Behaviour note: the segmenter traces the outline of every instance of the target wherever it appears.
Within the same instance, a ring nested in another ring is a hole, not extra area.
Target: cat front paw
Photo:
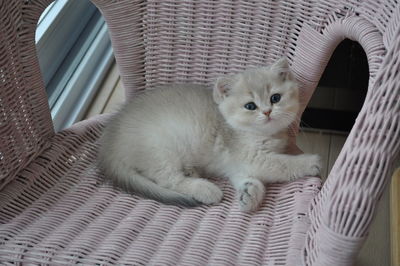
[[[316,176],[320,176],[320,173],[322,168],[321,163],[321,159],[319,155],[311,154],[301,154],[303,155],[298,155],[300,160],[299,159],[299,163],[297,167],[298,168],[297,170],[291,179],[292,180],[293,180],[307,176],[311,176],[315,177]]]
[[[322,168],[321,159],[322,158],[318,155],[311,154],[307,156],[310,157],[307,159],[308,163],[306,163],[306,166],[305,175],[314,176],[319,176]]]
[[[264,186],[259,180],[255,179],[251,179],[243,183],[241,187],[240,187],[238,191],[239,201],[239,207],[241,211],[246,211],[244,212],[252,211],[256,210],[262,201],[265,193],[265,188]]]

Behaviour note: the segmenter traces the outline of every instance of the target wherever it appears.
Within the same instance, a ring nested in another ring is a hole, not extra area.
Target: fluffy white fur
[[[213,204],[221,201],[223,194],[218,186],[200,177],[207,175],[214,175],[228,177],[237,191],[240,207],[244,211],[256,210],[265,193],[264,182],[285,182],[309,175],[314,176],[320,174],[319,156],[310,154],[294,155],[283,154],[287,143],[287,128],[295,119],[299,108],[298,89],[297,84],[291,74],[286,59],[282,59],[268,67],[250,69],[242,73],[218,79],[213,90],[202,86],[194,85],[175,85],[144,91],[123,107],[107,126],[101,139],[99,163],[106,176],[127,189],[167,203],[193,206],[200,203]],[[280,101],[272,105],[271,96],[277,93],[281,95]],[[250,102],[255,102],[257,110],[249,110],[243,107]]]

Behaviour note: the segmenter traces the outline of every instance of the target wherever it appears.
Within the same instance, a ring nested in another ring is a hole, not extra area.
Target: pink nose
[[[267,111],[262,112],[267,116],[269,116],[271,114],[271,110]]]

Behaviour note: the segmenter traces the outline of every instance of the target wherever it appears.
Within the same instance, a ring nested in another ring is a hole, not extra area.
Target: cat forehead
[[[260,68],[256,69],[250,69],[240,74],[239,78],[239,82],[243,85],[249,85],[254,88],[257,87],[261,89],[269,89],[273,85],[278,82],[280,82],[280,80],[279,76],[277,72],[267,68]]]
[[[249,94],[253,96],[257,96],[263,98],[273,92],[280,91],[284,88],[280,88],[282,84],[275,79],[277,78],[268,73],[261,74],[263,73],[258,73],[254,75],[251,74],[242,76],[237,83],[238,89]]]

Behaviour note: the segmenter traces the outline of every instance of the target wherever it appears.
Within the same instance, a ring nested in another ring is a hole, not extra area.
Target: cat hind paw
[[[223,197],[223,193],[219,187],[211,182],[210,182],[206,180],[199,179],[194,182],[193,187],[193,188],[190,194],[196,200],[204,204],[214,204],[219,203],[222,199]]]

